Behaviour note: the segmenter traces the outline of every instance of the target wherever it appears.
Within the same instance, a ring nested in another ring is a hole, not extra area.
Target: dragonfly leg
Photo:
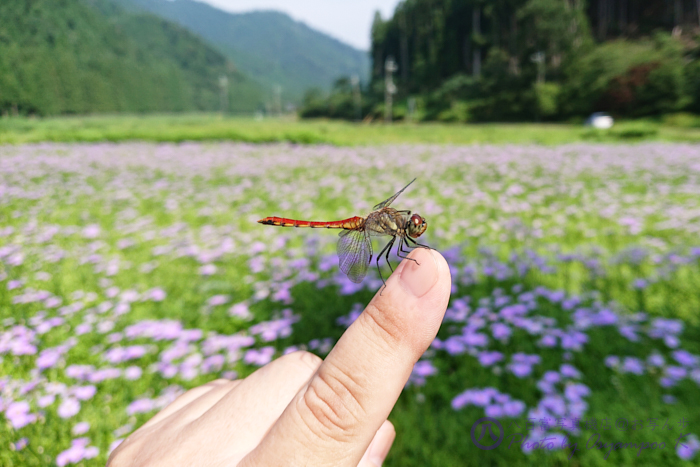
[[[389,242],[385,257],[386,259],[386,261],[389,266],[393,274],[394,270],[390,262],[389,257],[390,252],[396,238],[397,237],[393,237],[391,241]]]
[[[406,243],[405,237],[402,237],[402,239],[399,243],[397,250],[397,255],[399,258],[406,259],[413,261],[417,264],[420,265],[416,259],[408,257],[407,254],[410,254],[410,251],[404,251],[403,248],[404,242],[409,248],[413,248],[411,246]],[[402,256],[402,252],[403,254],[405,256]]]
[[[403,238],[411,242],[417,247],[419,247],[433,250],[435,249],[429,246],[417,243],[416,241],[409,237],[405,237]]]
[[[386,250],[390,250],[392,245],[393,245],[395,238],[394,236],[391,241],[385,246],[377,256],[376,259],[376,263],[378,272],[381,280],[383,281],[384,287],[386,287],[386,283],[382,276],[381,269],[379,265],[379,262],[382,256]],[[388,257],[388,252],[387,255]],[[393,268],[392,271],[393,273]]]

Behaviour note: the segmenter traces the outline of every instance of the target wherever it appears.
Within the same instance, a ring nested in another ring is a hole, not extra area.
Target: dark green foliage
[[[302,110],[300,114],[302,118],[315,118],[324,117],[337,118],[349,120],[356,120],[369,111],[368,106],[362,107],[362,102],[357,102],[355,93],[350,79],[346,78],[339,78],[334,84],[332,91],[330,96],[326,96],[320,88],[313,88],[305,93],[302,103]]]
[[[221,107],[218,77],[227,73],[231,81],[242,83],[249,91],[245,100],[232,94],[233,109],[252,110],[258,107],[254,84],[231,69],[225,58],[186,30],[152,16],[128,14],[109,2],[101,0],[38,0],[34,1],[8,0],[0,3],[0,91],[0,111],[45,115],[105,112],[135,112],[201,110],[217,110]]]
[[[368,99],[376,104],[371,108],[383,108],[384,62],[392,56],[400,66],[394,77],[399,92],[394,99],[400,108],[411,96],[423,103],[419,117],[429,120],[452,121],[548,121],[583,118],[596,111],[608,111],[616,117],[636,117],[653,116],[685,110],[700,111],[700,69],[697,64],[699,53],[697,36],[698,10],[696,0],[663,1],[591,0],[587,2],[575,0],[405,0],[398,5],[392,19],[384,20],[377,14],[372,29],[372,82],[368,88]]]
[[[259,11],[242,14],[230,14],[214,8],[202,2],[187,0],[170,1],[166,0],[115,0],[120,4],[135,10],[147,11],[179,24],[199,35],[216,47],[234,63],[238,69],[265,86],[269,95],[274,85],[281,85],[284,101],[299,102],[305,91],[314,86],[328,91],[336,79],[343,75],[357,75],[363,80],[367,80],[369,60],[366,52],[358,50],[314,30],[282,13],[271,11]]]
[[[677,110],[682,103],[684,84],[683,53],[678,41],[659,35],[655,41],[648,40],[632,42],[623,40],[611,42],[598,46],[571,63],[566,72],[561,101],[565,115],[583,115],[596,110],[605,110],[621,116],[637,116],[661,114]]]

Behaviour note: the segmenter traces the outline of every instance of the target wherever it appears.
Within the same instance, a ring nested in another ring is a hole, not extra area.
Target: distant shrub
[[[554,83],[536,83],[534,89],[534,90],[539,116],[543,118],[550,118],[556,116],[558,112],[558,100],[561,89],[561,85]]]
[[[633,42],[622,40],[605,43],[594,48],[569,64],[566,71],[559,102],[565,115],[585,115],[595,111],[607,111],[619,116],[630,116],[634,117],[660,114],[677,110],[682,104],[684,85],[683,66],[683,51],[680,42],[664,34],[659,34],[652,39]]]

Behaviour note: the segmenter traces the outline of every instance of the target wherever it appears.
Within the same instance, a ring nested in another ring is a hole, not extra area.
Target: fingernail
[[[414,250],[410,257],[417,261],[407,260],[401,272],[400,281],[404,289],[416,297],[421,297],[427,293],[435,284],[438,278],[438,270],[437,263],[431,251],[427,249],[422,248]]]
[[[386,447],[385,446],[373,447],[369,455],[368,459],[371,463],[377,467],[381,467],[388,454],[390,445]],[[376,450],[378,452],[373,452]]]
[[[368,455],[368,459],[370,463],[377,467],[381,467],[387,456],[391,448],[396,435],[393,426],[385,422],[381,427],[371,445]]]

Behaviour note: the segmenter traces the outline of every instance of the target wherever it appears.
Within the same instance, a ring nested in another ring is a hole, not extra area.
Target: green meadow
[[[286,352],[304,348],[323,357],[382,284],[373,268],[363,284],[352,284],[338,269],[333,232],[260,226],[255,220],[272,215],[324,220],[363,214],[415,177],[419,178],[394,204],[424,215],[429,225],[423,241],[443,252],[452,269],[454,291],[439,336],[417,365],[391,416],[398,436],[385,466],[512,466],[700,465],[700,415],[695,407],[700,393],[700,145],[680,142],[620,140],[623,128],[654,129],[654,137],[697,134],[691,125],[630,121],[605,134],[566,125],[395,125],[229,119],[212,116],[1,119],[0,148],[0,398],[0,466],[104,465],[111,449],[182,392],[219,377],[241,378]],[[471,438],[471,427],[485,415],[501,422],[506,440],[494,450],[478,450]],[[308,142],[333,144],[292,144],[296,135],[313,135]]]
[[[174,114],[170,115],[124,115],[41,118],[7,117],[0,119],[0,144],[17,144],[43,142],[89,142],[108,141],[115,142],[141,140],[155,142],[208,141],[232,141],[254,143],[288,142],[302,144],[328,144],[346,146],[380,144],[540,144],[551,145],[575,142],[637,142],[647,140],[690,142],[700,141],[700,118],[684,114],[680,114],[658,119],[622,121],[609,130],[586,129],[582,124],[540,123],[495,124],[397,123],[387,125],[382,122],[364,123],[324,120],[299,120],[293,117],[257,119],[246,117],[231,117],[214,114]]]

